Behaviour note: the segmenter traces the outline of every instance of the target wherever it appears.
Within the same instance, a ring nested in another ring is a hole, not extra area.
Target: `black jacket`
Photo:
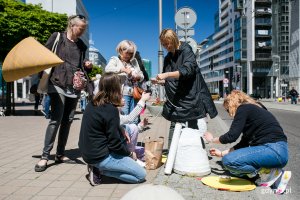
[[[206,117],[207,113],[213,119],[218,113],[209,91],[200,71],[200,69],[197,64],[195,55],[193,52],[191,47],[186,43],[182,43],[178,51],[177,49],[174,55],[169,52],[165,58],[164,63],[163,72],[179,71],[180,75],[179,79],[168,78],[165,83],[165,87],[167,100],[164,106],[162,115],[169,121],[178,122],[184,122],[192,120]]]
[[[91,103],[89,103],[86,108],[83,115],[79,139],[79,148],[83,158],[86,163],[91,164],[95,164],[100,162],[107,156],[112,153],[125,156],[129,156],[130,152],[127,148],[127,144],[125,138],[121,132],[119,112],[117,108],[111,104],[106,104],[102,106],[95,106]]]
[[[85,53],[87,49],[87,47],[84,43],[79,37],[76,43],[81,54],[80,61],[81,66],[74,66],[74,69],[69,69],[71,68],[66,67],[65,63],[61,63],[63,64],[53,67],[50,78],[50,80],[52,84],[60,87],[63,89],[65,89],[67,85],[72,85],[73,76],[77,69],[82,69],[83,64],[85,57]],[[61,32],[58,44],[56,53],[60,59],[61,58],[64,62],[65,61],[66,55],[66,47],[65,49],[67,37],[66,32]],[[51,50],[58,33],[54,32],[50,37],[45,45],[49,50]],[[83,69],[87,72],[91,70]]]
[[[243,104],[238,107],[229,131],[225,134],[219,137],[219,139],[222,144],[226,144],[234,142],[238,139],[242,133],[242,136],[240,142],[234,146],[234,149],[238,149],[251,146],[255,146],[262,145],[268,143],[274,143],[280,141],[287,141],[287,138],[283,131],[283,130],[279,123],[276,119],[268,110],[264,109],[252,104]]]

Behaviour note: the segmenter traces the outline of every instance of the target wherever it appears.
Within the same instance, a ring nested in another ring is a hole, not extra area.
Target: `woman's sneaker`
[[[288,183],[290,179],[292,174],[291,171],[284,171],[281,176],[274,184],[272,188],[273,189],[275,189],[275,193],[278,194],[283,194],[285,191]]]
[[[87,178],[91,185],[93,186],[100,185],[101,183],[101,175],[99,170],[98,169],[98,168],[91,166],[93,165],[89,165],[87,166],[88,170],[88,173]]]
[[[276,180],[280,177],[282,173],[282,169],[276,168],[269,169],[263,168],[258,172],[260,178],[255,181],[256,185],[260,186],[269,187],[274,184]]]

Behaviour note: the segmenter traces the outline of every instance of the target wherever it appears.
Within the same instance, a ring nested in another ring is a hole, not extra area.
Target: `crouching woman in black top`
[[[242,135],[240,142],[230,149],[223,151],[213,148],[209,149],[212,156],[222,157],[223,166],[233,174],[238,176],[257,177],[256,184],[260,186],[272,186],[276,188],[276,192],[280,193],[284,192],[287,183],[291,176],[291,171],[283,171],[282,168],[288,163],[288,151],[287,138],[277,120],[263,105],[258,103],[241,91],[234,90],[225,100],[223,105],[231,117],[235,117],[234,118],[229,131],[222,136],[214,138],[212,134],[208,132],[204,133],[204,137],[208,142],[225,144],[234,142]]]
[[[95,96],[92,102],[88,104],[84,113],[81,126],[79,142],[79,147],[85,162],[89,164],[89,180],[92,185],[96,185],[101,183],[101,175],[103,175],[116,178],[129,183],[139,183],[145,181],[146,171],[136,161],[136,156],[135,152],[130,152],[127,147],[127,138],[120,126],[120,121],[119,112],[117,107],[121,105],[122,96],[121,89],[120,79],[118,75],[111,73],[109,73],[102,76],[99,85],[99,91]]]

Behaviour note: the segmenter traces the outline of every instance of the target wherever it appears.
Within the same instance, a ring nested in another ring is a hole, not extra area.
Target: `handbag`
[[[153,140],[145,141],[145,158],[146,164],[145,168],[148,169],[152,170],[156,169],[162,165],[162,154],[164,143],[164,137],[159,137],[159,139],[157,140]]]
[[[138,101],[139,100],[141,99],[142,93],[145,91],[143,89],[137,86],[134,86],[133,89],[133,98]]]
[[[43,71],[42,76],[39,82],[38,89],[37,87],[37,92],[41,94],[46,94],[48,91],[48,85],[50,76],[52,69],[53,68],[48,68]],[[58,44],[60,36],[60,33],[58,32],[57,36],[53,44],[51,51],[56,54]]]
[[[77,71],[74,73],[73,80],[73,88],[76,90],[80,91],[84,89],[87,85],[87,79],[85,77],[85,73],[81,71]]]

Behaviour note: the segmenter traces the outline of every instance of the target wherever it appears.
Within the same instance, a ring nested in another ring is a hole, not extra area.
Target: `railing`
[[[255,56],[256,59],[272,59],[271,54],[272,53],[256,53]]]

